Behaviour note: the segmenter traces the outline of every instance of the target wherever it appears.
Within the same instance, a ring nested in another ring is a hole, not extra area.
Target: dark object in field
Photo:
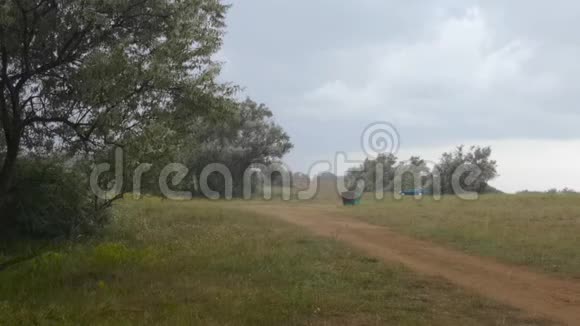
[[[360,205],[361,201],[361,195],[356,193],[355,191],[350,191],[348,192],[344,192],[341,194],[342,200],[344,206],[355,206]]]
[[[399,194],[406,196],[421,196],[426,194],[426,191],[422,189],[412,189],[414,190],[409,190],[401,191],[401,193]]]

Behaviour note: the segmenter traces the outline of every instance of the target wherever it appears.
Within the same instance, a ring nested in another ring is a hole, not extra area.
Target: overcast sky
[[[245,87],[245,94],[273,109],[277,121],[291,136],[296,148],[284,159],[295,170],[306,171],[316,160],[332,160],[336,151],[347,152],[354,159],[363,157],[360,142],[361,135],[366,126],[378,121],[388,121],[396,127],[400,136],[399,158],[407,160],[412,153],[436,161],[441,152],[450,150],[457,145],[492,145],[501,176],[492,183],[504,191],[572,187],[580,190],[580,20],[580,1],[495,0],[485,1],[453,0],[432,1],[358,0],[234,0],[228,19],[228,33],[219,59],[224,62],[223,78]]]

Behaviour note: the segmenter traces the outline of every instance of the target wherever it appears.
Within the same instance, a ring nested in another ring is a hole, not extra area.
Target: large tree
[[[161,119],[150,124],[142,135],[131,139],[125,149],[124,162],[126,169],[123,192],[128,192],[133,181],[132,173],[141,163],[152,163],[142,178],[141,191],[160,196],[159,179],[163,169],[172,163],[179,163],[187,168],[190,175],[182,180],[175,190],[198,190],[194,186],[204,168],[213,163],[222,164],[227,167],[233,178],[233,193],[237,196],[242,195],[244,174],[248,168],[261,170],[271,168],[271,163],[277,162],[293,148],[289,135],[273,119],[272,113],[268,107],[248,99],[240,102],[230,97],[204,99],[207,106],[213,108],[211,114],[188,116],[181,116],[182,110],[177,109],[172,119]],[[213,173],[208,180],[211,188],[224,194],[225,186],[223,178]],[[115,177],[109,175],[109,180]],[[104,157],[103,161],[110,160]]]
[[[218,70],[211,57],[221,45],[226,7],[218,0],[1,0],[0,5],[0,132],[0,151],[4,147],[0,164],[0,200],[10,191],[18,157],[22,151],[33,152],[59,149],[74,152],[80,149],[93,151],[110,144],[123,145],[123,140],[141,134],[150,121],[179,110],[183,116],[187,116],[187,110],[204,110],[203,103],[187,107],[199,95],[225,91],[214,82]]]
[[[268,166],[272,163],[277,162],[293,148],[290,138],[283,128],[274,122],[272,112],[266,105],[257,103],[247,98],[244,102],[235,103],[233,115],[228,120],[215,121],[211,124],[201,119],[199,124],[190,126],[189,135],[185,140],[181,152],[190,155],[188,165],[196,174],[200,173],[207,164],[214,163],[220,163],[226,165],[233,177],[234,195],[241,195],[243,187],[243,176],[247,169],[253,166]],[[223,183],[218,177],[209,179],[215,189],[223,189]]]

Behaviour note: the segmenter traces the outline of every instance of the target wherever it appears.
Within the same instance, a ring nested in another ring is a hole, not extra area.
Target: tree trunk
[[[17,157],[19,152],[20,140],[20,136],[15,136],[7,141],[7,151],[4,160],[2,168],[0,171],[0,205],[5,200],[12,187],[13,180],[16,166]]]

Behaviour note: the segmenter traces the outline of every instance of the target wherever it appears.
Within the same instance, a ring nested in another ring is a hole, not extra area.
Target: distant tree
[[[399,163],[398,168],[397,166],[398,173],[402,173],[401,178],[401,190],[406,191],[417,189],[417,188],[422,189],[426,186],[430,176],[431,171],[427,166],[426,161],[417,156],[412,156],[408,161]]]
[[[396,172],[396,168],[398,159],[394,154],[389,154],[387,155],[380,155],[375,159],[366,159],[364,163],[360,166],[355,168],[349,169],[346,174],[346,180],[347,186],[353,190],[356,186],[358,181],[364,181],[364,191],[369,192],[375,191],[377,186],[377,179],[384,189],[385,190],[393,190],[393,183]]]
[[[539,194],[541,193],[553,195],[560,194],[576,194],[577,192],[573,189],[566,187],[565,187],[560,190],[556,189],[558,188],[553,188],[546,190],[548,191],[540,192],[534,192]]]
[[[433,190],[436,182],[440,182],[442,192],[446,194],[453,194],[453,176],[457,176],[460,184],[464,191],[472,191],[480,193],[487,192],[498,192],[498,190],[488,185],[488,182],[497,176],[497,162],[491,159],[492,152],[490,147],[481,147],[473,146],[466,152],[464,146],[459,146],[454,152],[444,153],[434,171],[429,168],[426,161],[417,156],[411,157],[408,161],[399,162],[394,154],[381,155],[375,159],[366,159],[362,165],[348,170],[346,174],[347,185],[351,189],[355,189],[362,180],[365,186],[364,191],[376,191],[377,184],[382,185],[384,191],[393,191],[396,177],[400,178],[401,190],[412,190],[418,187],[428,191]]]
[[[492,151],[490,147],[482,147],[474,146],[470,147],[469,151],[465,151],[464,146],[458,146],[455,151],[443,154],[437,167],[441,176],[442,190],[444,194],[453,194],[460,189],[454,189],[452,181],[455,174],[458,178],[461,187],[465,191],[472,191],[482,193],[487,189],[489,181],[497,177],[497,162],[491,159]],[[467,180],[471,176],[475,178],[472,180]]]
[[[504,192],[488,184],[486,188],[482,191],[482,193],[491,194],[503,194]]]
[[[234,195],[241,195],[243,188],[243,177],[246,170],[253,166],[267,166],[275,162],[279,162],[281,158],[291,150],[293,146],[287,133],[274,121],[271,110],[263,104],[259,104],[249,99],[235,105],[233,115],[228,119],[210,122],[200,119],[197,124],[190,125],[189,134],[180,145],[180,151],[187,156],[187,164],[197,176],[209,163],[222,163],[231,171],[234,183]],[[223,182],[218,178],[212,178],[213,189],[223,189]]]
[[[577,193],[574,189],[566,187],[564,188],[563,188],[560,192],[564,194],[575,194]]]

